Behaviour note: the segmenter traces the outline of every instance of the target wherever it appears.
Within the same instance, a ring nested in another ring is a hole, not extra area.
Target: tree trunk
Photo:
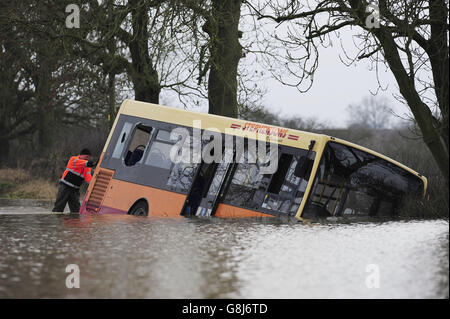
[[[109,105],[108,110],[108,124],[109,128],[111,128],[114,122],[117,111],[116,108],[116,101],[115,80],[115,74],[109,74],[108,77],[108,93],[109,97],[108,102]]]
[[[52,149],[54,123],[52,113],[48,105],[48,104],[40,102],[39,106],[38,117],[38,151],[42,154],[46,153]]]
[[[4,164],[8,161],[9,155],[9,149],[10,151],[9,144],[9,140],[7,139],[1,139],[0,137],[0,166]]]
[[[146,79],[140,76],[133,80],[135,95],[135,99],[139,101],[149,102],[159,104],[159,97],[161,90],[158,83],[153,81],[150,79]]]
[[[242,48],[239,42],[239,32],[238,28],[240,15],[241,0],[212,0],[212,17],[205,26],[205,28],[210,38],[210,70],[208,84],[209,113],[212,114],[222,115],[236,118],[238,114],[237,99],[237,70],[239,61],[242,55]]]
[[[132,62],[131,78],[133,82],[135,94],[135,99],[141,101],[149,102],[157,104],[159,103],[159,95],[161,90],[157,72],[154,68],[151,61],[148,48],[148,41],[149,37],[148,30],[149,19],[147,10],[148,8],[144,1],[133,0],[129,3],[133,5],[132,14],[132,22],[133,34],[132,39],[129,44]]]
[[[430,28],[431,30],[427,53],[429,57],[432,68],[434,87],[438,103],[442,118],[439,130],[440,130],[440,134],[444,139],[448,150],[449,147],[449,139],[448,141],[449,127],[448,117],[449,109],[449,49],[447,39],[448,39],[447,18],[448,10],[445,0],[429,0],[430,8],[430,20],[435,22],[431,24]]]
[[[444,133],[440,127],[436,127],[437,122],[428,106],[423,103],[413,83],[406,72],[402,63],[394,40],[391,34],[387,31],[380,29],[375,33],[383,48],[385,58],[389,65],[399,86],[400,92],[407,102],[423,135],[423,139],[433,156],[438,166],[446,181],[448,188],[449,182],[449,152]]]
[[[444,59],[436,50],[436,46],[433,50],[433,42],[431,37],[431,47],[427,41],[428,48],[424,48],[429,56],[432,64],[434,81],[437,86],[436,91],[439,105],[443,117],[441,121],[437,120],[433,115],[429,107],[422,100],[415,86],[414,79],[410,78],[406,71],[401,59],[392,31],[385,27],[377,28],[372,28],[371,31],[378,40],[383,50],[384,57],[390,68],[394,76],[399,87],[400,92],[405,99],[422,133],[424,141],[430,151],[442,174],[446,182],[448,189],[449,183],[449,159],[448,136],[448,92],[444,94],[441,89],[443,86],[448,91],[448,47],[446,37],[443,41],[443,31],[440,26],[436,31],[436,24],[434,27],[435,36],[434,34],[435,41],[441,44],[445,41],[445,45],[439,49],[444,51],[447,56]],[[444,16],[446,24],[446,14],[438,12],[446,7],[442,0],[430,0],[430,17],[442,19]],[[360,20],[365,22],[364,4],[356,0],[350,1],[351,6]],[[388,11],[386,1],[380,1],[380,15],[383,16]],[[447,98],[447,105],[442,105],[440,100]],[[445,70],[441,69],[445,66]]]
[[[36,87],[36,102],[38,110],[38,150],[41,154],[41,156],[52,149],[55,125],[53,103],[51,96],[51,69],[50,65],[47,61],[48,57],[40,55],[39,59],[40,65],[34,78],[34,80]]]

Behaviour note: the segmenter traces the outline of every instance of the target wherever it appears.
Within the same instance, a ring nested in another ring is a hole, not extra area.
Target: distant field
[[[17,199],[29,198],[36,199],[54,199],[56,196],[58,186],[56,181],[52,182],[42,178],[34,176],[29,172],[23,169],[17,169],[5,168],[0,170],[0,197],[6,198]]]

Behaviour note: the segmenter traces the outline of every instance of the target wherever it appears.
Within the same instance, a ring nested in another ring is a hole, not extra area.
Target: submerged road
[[[276,220],[232,220],[187,218],[171,219],[157,219],[128,216],[80,216],[76,214],[54,214],[44,207],[0,206],[0,298],[276,298],[449,298],[449,226],[446,220],[374,221],[343,223],[339,221],[308,224],[286,223]],[[76,265],[79,270],[80,288],[67,288],[66,279],[72,273],[66,271],[68,265]]]

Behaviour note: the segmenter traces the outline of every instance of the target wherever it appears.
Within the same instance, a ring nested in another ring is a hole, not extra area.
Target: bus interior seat
[[[132,152],[128,150],[126,155],[124,159],[125,165],[129,166],[130,164],[129,165],[130,161],[130,158],[132,154]]]
[[[125,159],[125,164],[128,166],[132,166],[136,164],[142,158],[144,151],[136,148],[133,152],[129,151],[128,151],[126,156]]]
[[[302,217],[309,218],[324,218],[333,216],[331,214],[324,205],[322,205],[318,202],[310,202],[305,208],[302,214]]]

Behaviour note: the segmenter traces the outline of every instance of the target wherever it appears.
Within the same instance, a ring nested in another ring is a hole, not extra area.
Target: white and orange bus
[[[385,156],[355,144],[328,136],[241,120],[129,100],[125,100],[121,106],[99,160],[95,173],[86,193],[80,212],[84,214],[126,214],[161,217],[200,216],[230,217],[234,218],[257,217],[292,216],[300,220],[313,217],[395,214],[404,199],[408,196],[422,196],[426,191],[427,179],[411,169]],[[258,154],[250,153],[251,145],[257,144]],[[266,154],[265,162],[256,157]]]

